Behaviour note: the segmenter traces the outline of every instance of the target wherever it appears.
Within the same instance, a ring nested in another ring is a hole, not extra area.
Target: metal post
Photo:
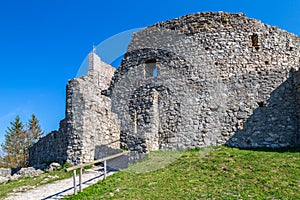
[[[76,189],[76,170],[73,170],[73,182],[74,190],[74,194],[75,196],[77,192]]]
[[[104,179],[106,179],[107,173],[107,161],[105,159],[104,164]]]
[[[79,175],[79,191],[82,192],[82,168],[80,168]]]

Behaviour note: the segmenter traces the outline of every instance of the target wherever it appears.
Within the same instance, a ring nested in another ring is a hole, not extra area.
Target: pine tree
[[[5,136],[5,143],[1,145],[2,149],[5,154],[4,158],[3,159],[7,167],[22,167],[26,165],[26,163],[28,156],[28,146],[29,146],[27,138],[27,134],[25,130],[24,131],[24,126],[22,122],[21,121],[19,116],[16,116],[15,121],[9,123],[12,125],[7,130]]]
[[[29,136],[28,140],[30,141],[30,145],[33,145],[35,143],[42,137],[43,133],[39,124],[39,121],[33,113],[30,120],[29,119],[28,128],[28,136]]]
[[[29,148],[36,142],[40,139],[43,133],[39,124],[39,121],[33,113],[31,118],[28,122],[27,126],[27,130],[24,129],[24,125],[21,121],[19,116],[16,116],[15,121],[9,123],[11,125],[7,130],[5,136],[5,142],[1,146],[4,154],[3,161],[6,167],[23,167],[27,166],[28,162],[29,154]]]
[[[0,154],[0,168],[3,167],[4,167],[4,162],[2,156]]]

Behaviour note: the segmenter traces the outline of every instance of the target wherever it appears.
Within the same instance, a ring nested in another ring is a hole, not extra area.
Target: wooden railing
[[[69,172],[73,170],[73,180],[74,194],[78,193],[77,192],[76,181],[76,170],[79,169],[79,191],[82,192],[82,170],[84,167],[93,165],[99,163],[104,162],[104,180],[107,176],[107,160],[110,160],[121,156],[129,153],[129,151],[126,151],[119,153],[109,156],[90,162],[68,168],[64,171]]]

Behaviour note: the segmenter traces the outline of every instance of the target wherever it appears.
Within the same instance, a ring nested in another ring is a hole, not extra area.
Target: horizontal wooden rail
[[[82,169],[87,166],[93,165],[99,163],[104,162],[104,179],[106,178],[107,174],[107,165],[106,161],[109,160],[113,159],[118,157],[129,153],[131,151],[125,151],[123,152],[122,152],[109,156],[90,162],[82,164],[65,169],[66,172],[72,171],[73,169],[73,178],[74,194],[76,194],[76,170],[79,169],[80,169],[79,178],[79,191],[82,192]]]
[[[129,151],[123,151],[125,152],[120,152],[120,153],[109,156],[96,160],[95,160],[91,162],[86,163],[71,167],[67,168],[65,171],[67,172],[78,169],[88,166],[102,162],[113,159],[118,157],[129,153]]]

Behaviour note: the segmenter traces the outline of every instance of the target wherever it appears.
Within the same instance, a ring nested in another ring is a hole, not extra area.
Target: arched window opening
[[[158,70],[156,64],[157,63],[156,59],[151,59],[147,60],[144,64],[144,70],[145,78],[153,77],[157,77],[158,75]]]

